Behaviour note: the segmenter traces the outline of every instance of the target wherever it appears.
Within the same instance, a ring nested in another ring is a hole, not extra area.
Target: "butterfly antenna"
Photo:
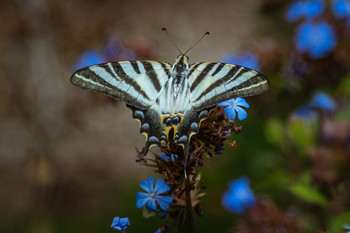
[[[172,42],[173,44],[177,49],[182,56],[182,52],[181,51],[173,40],[170,36],[166,28],[162,28],[162,30],[166,32],[168,36],[168,37]]]
[[[194,47],[206,36],[210,34],[209,32],[205,32],[207,33],[203,33],[205,34],[192,46],[183,54],[186,55],[187,53],[188,52]]]

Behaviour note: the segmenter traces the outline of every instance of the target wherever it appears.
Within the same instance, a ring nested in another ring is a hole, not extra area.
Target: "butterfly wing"
[[[72,84],[81,88],[100,93],[110,96],[118,100],[124,101],[131,110],[134,118],[140,122],[140,132],[146,136],[146,142],[144,154],[146,155],[150,146],[160,143],[164,138],[165,127],[162,121],[160,112],[154,109],[155,102],[162,93],[164,87],[170,76],[171,69],[171,65],[163,62],[149,61],[121,61],[101,64],[87,67],[77,71],[72,75],[71,80]]]
[[[269,84],[267,79],[263,74],[248,68],[231,64],[208,62],[203,62],[205,63],[191,64],[189,72],[189,80],[192,104],[192,107],[197,111],[211,107],[212,107],[224,101],[237,97],[244,97],[256,95],[266,92],[269,88]]]
[[[79,70],[74,73],[71,78],[72,84],[81,88],[105,94],[142,110],[148,109],[154,102],[157,98],[167,80],[170,75],[171,66],[168,63],[151,61],[121,61],[101,64],[88,67]]]

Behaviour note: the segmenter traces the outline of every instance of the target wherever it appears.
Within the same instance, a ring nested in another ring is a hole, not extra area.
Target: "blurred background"
[[[141,210],[136,208],[135,192],[141,191],[138,183],[154,174],[153,170],[135,163],[136,149],[144,147],[144,136],[139,133],[138,124],[123,103],[101,95],[81,90],[70,84],[69,79],[74,70],[90,65],[109,61],[151,59],[172,63],[178,52],[161,28],[165,27],[182,51],[188,50],[207,30],[211,34],[189,52],[190,62],[219,61],[242,65],[259,70],[269,78],[272,89],[265,94],[246,99],[250,106],[247,119],[241,122],[236,120],[236,126],[243,126],[242,133],[232,135],[223,154],[207,160],[200,170],[206,187],[202,202],[203,216],[195,218],[198,232],[257,232],[257,225],[262,232],[342,232],[345,224],[350,223],[350,103],[350,2],[345,0],[314,1],[251,0],[183,1],[154,0],[150,1],[88,0],[1,0],[0,5],[0,170],[0,232],[47,233],[66,232],[114,232],[109,227],[114,216],[129,217],[131,224],[127,232],[155,232],[165,221],[156,217],[144,220]],[[222,194],[228,189],[228,183],[243,176],[247,179],[261,210],[243,214],[221,205]],[[228,146],[233,139],[239,147],[233,151]]]

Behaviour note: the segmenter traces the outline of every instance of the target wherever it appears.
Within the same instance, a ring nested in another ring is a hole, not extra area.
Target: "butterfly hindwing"
[[[268,90],[269,86],[267,78],[259,72],[240,66],[225,63],[203,62],[205,63],[191,64],[189,72],[189,80],[192,105],[195,110],[199,110],[213,106],[214,106],[224,101],[237,97],[243,97],[261,94],[262,93]]]
[[[148,109],[144,110],[142,110],[130,105],[126,106],[131,109],[133,118],[139,121],[140,125],[140,133],[144,134],[146,138],[146,143],[144,153],[146,155],[150,147],[154,145],[158,145],[163,142],[167,143],[168,138],[165,132],[165,126],[162,122],[161,117],[162,119],[162,117],[157,110],[156,112],[152,107]]]

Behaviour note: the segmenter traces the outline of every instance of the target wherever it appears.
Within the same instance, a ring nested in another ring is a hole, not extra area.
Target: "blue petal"
[[[321,13],[322,14],[325,9],[326,5],[326,3],[322,0],[309,0],[309,1],[304,3],[305,5],[305,18],[309,18],[309,19],[318,17]]]
[[[350,1],[346,0],[333,0],[332,4],[332,8],[334,15],[338,18],[343,18],[350,17]]]
[[[236,106],[235,109],[237,111],[238,119],[241,120],[245,119],[247,116],[247,112],[242,108],[238,106]]]
[[[286,16],[286,20],[290,22],[294,22],[298,20],[303,17],[307,19],[312,19],[317,17],[323,13],[326,7],[326,5],[325,1],[321,0],[308,0],[306,1],[295,1],[289,4],[288,9],[285,16]]]
[[[250,107],[248,103],[247,104],[246,100],[240,97],[237,97],[234,102],[235,102],[236,105],[248,108]]]
[[[89,66],[106,62],[106,60],[102,54],[95,50],[87,50],[82,56],[79,61],[75,65],[73,69],[76,70],[84,67]]]
[[[178,155],[176,154],[171,154],[171,159],[174,161],[176,161],[174,160],[178,158]]]
[[[171,196],[158,196],[157,195],[156,200],[162,210],[167,211],[171,203],[172,203],[173,199]]]
[[[224,193],[223,195],[222,204],[224,208],[234,213],[239,214],[243,213],[245,209],[252,208],[255,204],[255,196],[251,189],[249,187],[249,181],[246,177],[242,177],[238,179],[231,182],[230,182],[229,186],[229,190]]]
[[[119,227],[120,218],[119,217],[115,217],[113,220],[112,225],[111,223],[111,228],[113,228],[117,230],[121,230],[120,225]]]
[[[129,226],[130,226],[130,223],[128,218],[120,218],[120,224],[123,229],[124,229]]]
[[[306,22],[299,25],[296,30],[296,35],[294,39],[296,46],[297,50],[301,52],[305,52],[309,54],[310,58],[314,59],[318,59],[326,56],[336,47],[337,43],[337,38],[336,33],[332,25],[323,20],[318,22]]]
[[[243,214],[244,210],[244,207],[242,202],[235,196],[231,196],[230,199],[230,201],[228,205],[230,211],[237,214]]]
[[[159,211],[159,208],[158,210],[155,203],[155,199],[151,198],[149,198],[151,199],[147,202],[146,207],[148,210],[153,211]]]
[[[159,153],[158,156],[162,158],[166,161],[170,160],[168,159],[170,158],[166,155],[162,153]]]
[[[223,195],[222,200],[222,206],[227,210],[233,213],[238,214],[242,214],[244,210],[244,209],[242,204],[237,197],[230,192],[226,191]]]
[[[150,178],[144,181],[140,182],[140,187],[146,191],[147,192],[152,193],[154,189],[154,177],[150,177]]]
[[[125,229],[130,226],[130,223],[128,218],[123,218],[115,217],[111,225],[111,228],[113,228],[117,230],[121,230]]]
[[[335,103],[332,98],[331,98],[327,95],[323,93],[318,93],[316,94],[315,94],[311,102],[311,105],[319,108],[325,111],[334,111],[335,107]]]
[[[159,178],[156,183],[154,190],[154,193],[157,194],[161,194],[170,190],[170,187],[162,180],[164,179]]]
[[[150,194],[141,192],[137,192],[136,195],[137,203],[136,201],[137,208],[139,208],[143,206],[152,199]]]
[[[301,17],[301,10],[302,6],[301,2],[298,1],[294,2],[296,1],[292,2],[288,5],[288,9],[286,13],[286,20],[289,22],[293,22],[297,20]]]
[[[232,120],[234,120],[236,117],[236,113],[233,107],[231,106],[227,107],[226,107],[224,111],[225,111],[226,115]]]
[[[305,120],[306,120],[315,115],[315,113],[311,108],[309,105],[304,105],[300,107],[292,114],[292,118],[301,118]]]
[[[250,183],[248,178],[244,176],[239,178],[235,180],[234,180],[229,183],[229,188],[232,189],[237,189],[243,187],[249,187],[249,185]]]
[[[230,100],[226,100],[228,101],[225,101],[221,103],[220,103],[216,106],[227,106],[231,105],[230,102]]]

